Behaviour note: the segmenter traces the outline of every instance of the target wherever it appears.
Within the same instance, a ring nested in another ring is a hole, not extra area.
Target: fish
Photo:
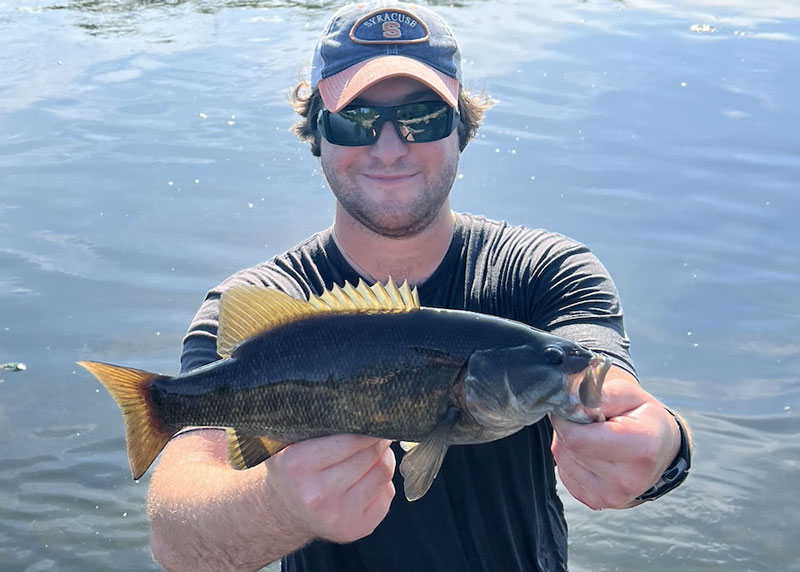
[[[419,500],[431,487],[449,446],[490,442],[512,434],[551,413],[581,424],[602,420],[602,386],[611,358],[595,353],[570,340],[541,331],[523,323],[483,313],[420,306],[418,292],[406,282],[399,286],[390,279],[386,284],[346,283],[303,301],[271,288],[245,285],[231,288],[221,295],[216,349],[222,359],[174,377],[96,361],[78,361],[102,383],[122,410],[131,474],[138,481],[175,433],[189,426],[226,428],[228,463],[238,471],[254,467],[293,442],[334,434],[359,434],[401,442],[405,451],[400,466],[406,499]]]

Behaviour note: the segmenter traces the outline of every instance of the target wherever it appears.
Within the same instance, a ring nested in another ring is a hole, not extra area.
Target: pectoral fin
[[[227,441],[228,459],[230,466],[238,470],[244,470],[255,466],[264,461],[272,455],[284,448],[287,444],[264,437],[251,435],[229,428],[227,431]]]
[[[428,491],[439,471],[449,444],[448,438],[453,425],[457,422],[459,415],[458,409],[451,407],[443,420],[427,438],[409,450],[404,456],[400,466],[400,471],[404,479],[404,489],[406,498],[410,501],[418,500]]]

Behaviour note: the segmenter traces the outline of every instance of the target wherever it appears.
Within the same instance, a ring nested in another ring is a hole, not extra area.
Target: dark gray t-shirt
[[[316,572],[395,571],[565,571],[567,567],[566,525],[562,506],[555,489],[554,463],[550,451],[552,428],[546,419],[494,443],[451,447],[428,494],[411,504],[398,493],[386,518],[369,537],[344,545],[316,541],[284,559],[283,570]],[[453,240],[437,271],[417,289],[422,306],[470,310],[507,317],[574,340],[590,349],[610,356],[615,364],[633,373],[617,292],[605,268],[585,246],[555,233],[518,227],[466,214],[457,214]],[[233,275],[208,293],[185,338],[181,365],[184,372],[215,360],[219,297],[227,288],[242,284],[255,284],[279,289],[299,299],[348,282],[355,285],[360,277],[340,253],[329,231],[318,233],[291,250],[264,263]],[[401,477],[395,475],[396,490],[402,491]],[[403,451],[394,444],[399,463]]]

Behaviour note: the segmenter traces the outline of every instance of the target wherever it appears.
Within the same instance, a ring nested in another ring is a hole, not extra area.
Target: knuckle
[[[391,480],[394,474],[396,466],[396,461],[393,453],[389,450],[389,454],[384,456],[381,461],[381,462],[376,465],[376,469],[381,477],[385,480]]]

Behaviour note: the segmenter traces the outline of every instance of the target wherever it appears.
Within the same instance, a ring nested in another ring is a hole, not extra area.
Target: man
[[[604,268],[585,247],[557,234],[516,227],[450,211],[448,199],[462,149],[474,133],[487,106],[485,99],[467,94],[461,86],[459,50],[450,31],[437,15],[422,7],[390,2],[345,7],[333,17],[315,51],[310,95],[296,89],[296,107],[303,118],[295,129],[319,158],[336,201],[335,224],[284,254],[233,276],[209,292],[185,339],[182,366],[186,371],[217,359],[215,344],[220,296],[227,288],[244,283],[276,288],[302,299],[338,284],[406,279],[418,287],[421,305],[473,310],[512,318],[572,339],[614,360],[603,391],[606,422],[581,425],[555,418],[544,420],[509,437],[488,444],[451,447],[436,481],[423,498],[411,504],[394,491],[401,484],[394,468],[403,451],[385,440],[353,435],[336,435],[295,443],[251,470],[237,472],[227,466],[224,431],[203,428],[181,434],[167,446],[152,481],[149,500],[154,557],[169,570],[256,570],[282,557],[284,570],[342,571],[439,570],[566,571],[566,525],[555,487],[554,461],[568,491],[591,508],[623,508],[659,496],[684,479],[688,465],[688,439],[673,415],[637,385],[616,292]]]

